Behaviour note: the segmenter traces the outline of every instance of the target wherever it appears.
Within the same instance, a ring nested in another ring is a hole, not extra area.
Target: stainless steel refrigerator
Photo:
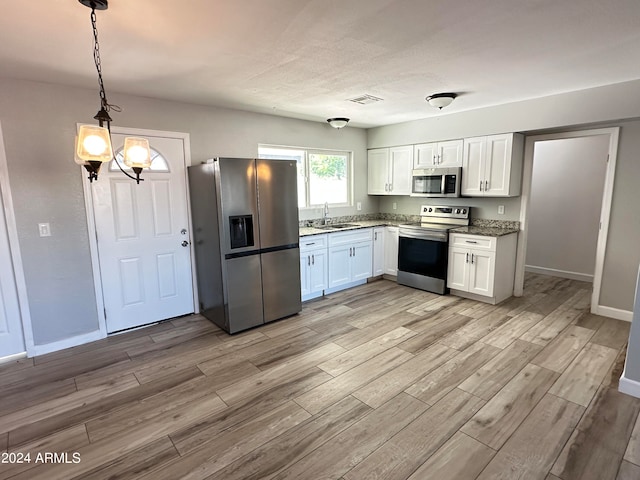
[[[201,314],[228,332],[234,333],[295,314],[301,310],[300,265],[297,196],[297,169],[295,161],[227,158],[217,158],[206,163],[188,168],[194,235],[195,260]]]

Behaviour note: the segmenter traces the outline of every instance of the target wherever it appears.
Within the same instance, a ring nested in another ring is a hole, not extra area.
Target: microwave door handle
[[[441,182],[441,194],[444,195],[446,191],[446,176],[444,173],[440,176],[442,177]]]

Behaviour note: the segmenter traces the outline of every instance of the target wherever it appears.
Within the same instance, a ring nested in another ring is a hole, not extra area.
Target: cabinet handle
[[[313,254],[312,256],[312,265],[316,264],[315,263],[315,259]]]
[[[472,252],[471,257],[471,264],[475,263],[474,262],[474,255]]]
[[[393,185],[391,182],[389,185],[389,191],[390,193],[393,189]]]
[[[469,253],[466,253],[466,263],[469,263]]]
[[[377,232],[374,232],[374,241],[377,241]]]
[[[433,155],[432,159],[432,163],[434,166],[437,162],[436,160],[437,156],[435,155]]]
[[[308,266],[312,265],[311,264],[310,261],[310,257],[308,256],[307,260],[308,258]]]
[[[316,242],[312,242],[310,243],[306,243],[305,246],[315,245]]]
[[[389,191],[388,187],[388,183],[385,183],[385,192],[388,192]]]
[[[465,240],[466,243],[476,244],[479,242],[470,240]]]
[[[489,183],[488,180],[485,180],[485,192],[488,191],[489,187]]]
[[[440,164],[442,163],[441,155],[439,153],[437,156],[437,163]]]
[[[481,192],[482,191],[483,191],[482,185],[483,187],[483,182],[481,179],[480,184],[479,188]]]

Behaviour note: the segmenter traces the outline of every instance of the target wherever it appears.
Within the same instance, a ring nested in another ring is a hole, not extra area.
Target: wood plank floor
[[[177,319],[68,350],[0,366],[0,449],[6,462],[16,458],[8,453],[31,454],[31,463],[0,463],[0,479],[257,479],[335,480],[513,479],[610,480],[640,479],[640,400],[617,392],[630,324],[589,314],[590,284],[531,274],[526,277],[525,295],[494,306],[450,296],[443,297],[381,280],[306,303],[300,315],[230,337],[198,315]],[[45,452],[67,454],[66,463],[43,461]]]

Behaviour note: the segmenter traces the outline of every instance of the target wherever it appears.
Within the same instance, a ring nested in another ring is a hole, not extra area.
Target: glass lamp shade
[[[113,157],[111,142],[109,132],[107,128],[94,125],[80,125],[76,143],[76,163],[83,164],[89,161],[110,162]]]
[[[149,142],[147,139],[134,137],[126,137],[124,142],[123,155],[124,164],[132,168],[149,168],[151,165],[151,157],[150,153]]]
[[[457,96],[457,94],[453,93],[439,93],[426,97],[427,102],[433,107],[441,109],[450,105]]]
[[[346,126],[350,119],[349,118],[341,117],[335,117],[337,118],[333,118],[327,119],[327,121],[333,128],[340,129]]]

